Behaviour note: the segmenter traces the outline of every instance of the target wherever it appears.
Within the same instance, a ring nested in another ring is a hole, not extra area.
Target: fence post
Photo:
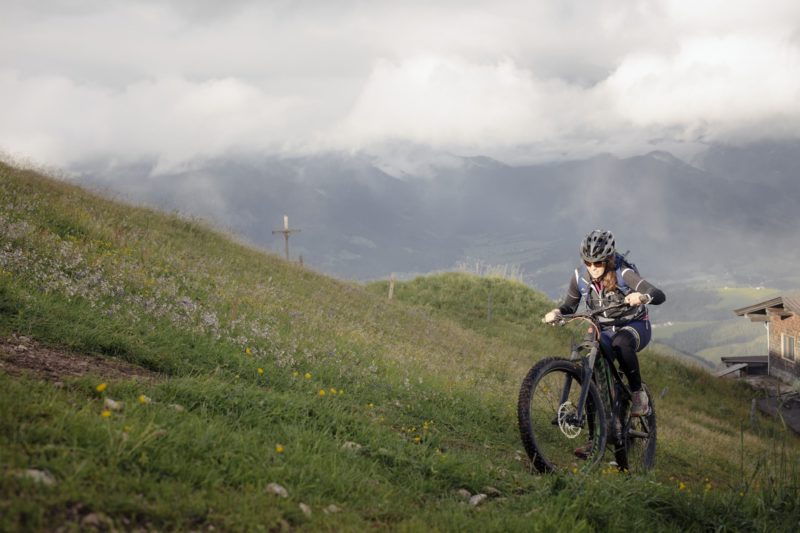
[[[491,321],[492,313],[492,284],[490,279],[489,281],[488,293],[487,304],[487,321]]]
[[[389,284],[388,300],[392,300],[393,298],[394,289],[395,281],[395,274],[391,272]]]

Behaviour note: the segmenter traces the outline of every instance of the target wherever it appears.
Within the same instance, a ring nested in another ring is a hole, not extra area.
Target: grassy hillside
[[[634,478],[604,467],[592,475],[532,475],[515,427],[516,388],[535,359],[562,352],[571,332],[544,327],[537,319],[550,305],[543,296],[513,281],[444,274],[397,285],[394,301],[387,301],[385,283],[365,287],[332,279],[245,246],[197,222],[115,203],[31,172],[0,165],[0,463],[0,530],[72,528],[195,530],[326,529],[589,531],[593,529],[791,529],[800,521],[797,439],[767,419],[749,424],[749,390],[650,352],[642,356],[644,377],[659,394],[659,466],[652,476]],[[475,508],[464,500],[464,491],[490,497]]]

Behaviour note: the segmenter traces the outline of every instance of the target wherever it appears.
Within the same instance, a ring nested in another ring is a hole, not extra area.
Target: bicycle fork
[[[573,350],[573,359],[579,357],[583,357],[583,363],[581,366],[582,379],[580,391],[574,419],[570,421],[572,425],[579,427],[583,427],[585,420],[584,413],[595,361],[598,350],[597,344],[593,343],[587,356],[579,356],[577,348]],[[560,405],[564,405],[568,400],[572,385],[573,378],[569,373],[566,377],[560,400]]]

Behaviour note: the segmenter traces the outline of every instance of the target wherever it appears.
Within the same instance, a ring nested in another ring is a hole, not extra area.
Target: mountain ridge
[[[427,167],[436,175],[395,177],[383,171],[374,157],[340,154],[298,158],[251,157],[207,162],[202,169],[145,179],[153,167],[141,166],[125,171],[79,169],[77,182],[123,192],[133,200],[209,218],[258,245],[277,250],[282,246],[270,233],[286,213],[304,232],[294,237],[294,251],[320,270],[346,278],[373,279],[389,275],[440,270],[469,259],[503,263],[504,258],[486,256],[473,243],[487,237],[499,243],[527,234],[532,241],[559,241],[550,265],[575,261],[575,244],[589,228],[602,227],[616,231],[622,248],[634,250],[637,256],[657,258],[646,270],[662,278],[678,279],[704,274],[721,284],[734,283],[791,287],[797,280],[769,261],[751,262],[736,250],[745,246],[749,257],[775,255],[777,264],[789,257],[793,228],[789,220],[777,214],[800,198],[798,174],[800,145],[783,146],[776,161],[769,160],[771,145],[755,145],[742,148],[712,146],[705,156],[688,163],[660,150],[625,158],[601,155],[585,159],[515,167],[483,157],[457,159],[463,164]],[[528,273],[527,282],[555,294],[565,281],[536,273],[549,266],[533,255],[522,256],[518,266]],[[748,158],[748,153],[761,162],[765,178],[745,180],[739,160]],[[351,242],[355,236],[376,244],[366,251]],[[658,257],[669,254],[669,267]]]

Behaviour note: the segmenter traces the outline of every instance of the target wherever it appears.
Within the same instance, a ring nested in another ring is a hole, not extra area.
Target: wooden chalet
[[[800,292],[789,295],[775,297],[769,300],[739,309],[734,310],[736,315],[745,317],[754,322],[762,322],[767,326],[768,342],[766,361],[767,374],[791,383],[800,378],[800,364],[797,353],[800,348]],[[746,363],[748,361],[733,361],[734,357],[725,363],[729,365]]]

